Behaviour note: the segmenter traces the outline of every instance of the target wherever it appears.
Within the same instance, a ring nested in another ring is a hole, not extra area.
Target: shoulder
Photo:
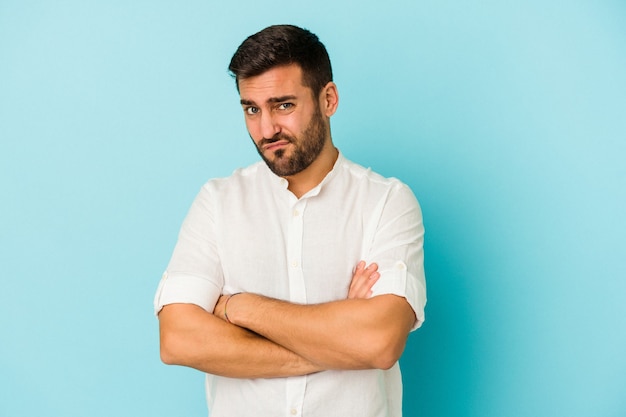
[[[374,171],[370,167],[365,167],[349,160],[342,156],[338,166],[339,171],[338,174],[345,181],[360,184],[373,191],[376,190],[380,192],[388,193],[413,194],[408,186],[400,180],[394,177],[386,177]]]
[[[249,187],[257,183],[265,181],[268,177],[267,173],[267,169],[265,165],[261,160],[244,168],[237,168],[230,176],[210,179],[202,187],[202,191],[214,194],[230,193],[234,191],[240,191]]]
[[[262,184],[267,184],[269,180],[264,168],[265,164],[261,162],[242,168],[235,170],[229,177],[214,178],[209,180],[202,185],[192,205],[205,211],[213,211],[222,206],[226,206],[234,204],[241,204],[244,198],[260,193],[264,187]]]

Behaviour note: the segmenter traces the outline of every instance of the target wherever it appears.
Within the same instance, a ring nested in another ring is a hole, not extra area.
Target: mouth
[[[262,148],[264,152],[268,151],[270,152],[283,148],[289,144],[290,142],[286,140],[280,140],[265,144]]]

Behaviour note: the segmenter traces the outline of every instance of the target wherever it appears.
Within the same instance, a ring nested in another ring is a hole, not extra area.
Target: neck
[[[285,177],[289,183],[288,188],[297,198],[301,198],[305,194],[318,185],[332,169],[338,157],[338,151],[329,139],[325,144],[323,150],[314,161],[304,170],[294,175]]]

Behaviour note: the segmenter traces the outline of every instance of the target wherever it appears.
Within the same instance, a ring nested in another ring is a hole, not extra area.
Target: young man
[[[211,417],[290,416],[320,417],[337,416],[381,417],[401,415],[402,386],[398,362],[409,332],[422,324],[426,300],[423,264],[423,228],[420,208],[409,188],[397,180],[382,177],[345,159],[331,142],[330,119],[337,109],[338,95],[326,49],[314,34],[297,26],[271,26],[245,40],[234,55],[229,68],[236,80],[247,129],[263,161],[237,171],[228,178],[210,180],[201,190],[183,224],[174,253],[157,291],[154,305],[160,321],[161,355],[165,363],[192,367],[207,373],[207,396]]]

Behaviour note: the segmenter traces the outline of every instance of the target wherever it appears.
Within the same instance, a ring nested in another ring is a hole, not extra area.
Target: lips
[[[289,141],[285,140],[277,140],[279,141],[275,141],[263,145],[263,151],[273,151],[281,148],[284,147],[290,143]]]

